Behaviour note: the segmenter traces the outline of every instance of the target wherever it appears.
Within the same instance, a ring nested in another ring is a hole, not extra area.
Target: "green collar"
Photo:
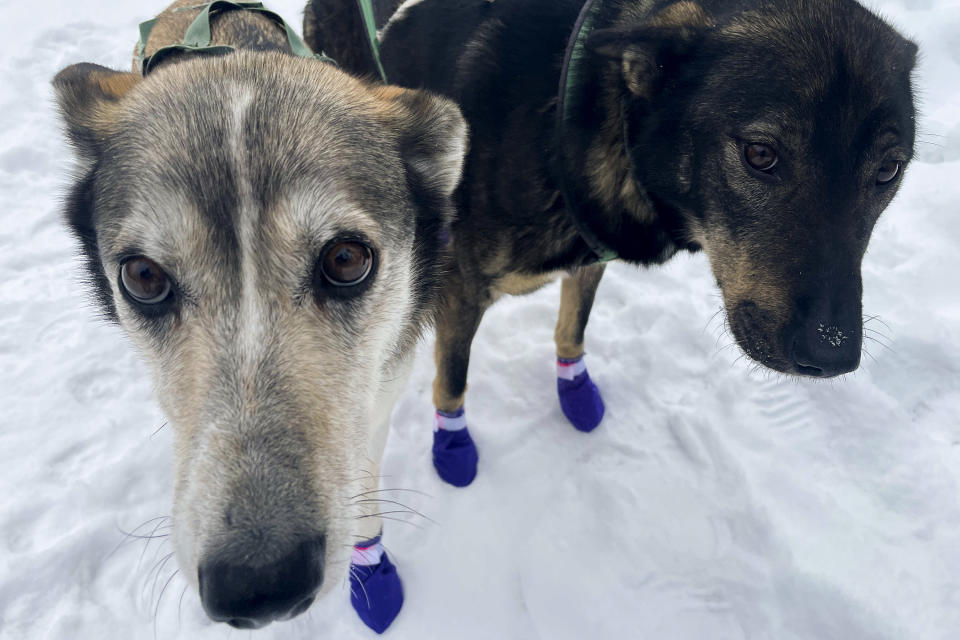
[[[571,163],[565,143],[569,135],[568,127],[583,84],[583,66],[586,55],[586,41],[603,6],[603,0],[586,0],[574,26],[565,52],[558,93],[556,133],[560,159],[559,180],[566,207],[581,237],[595,255],[598,262],[608,262],[619,258],[618,252],[601,240],[591,228],[586,218],[583,214],[585,198],[578,197],[569,166]]]
[[[298,57],[315,59],[335,64],[334,60],[321,53],[316,55],[286,22],[277,14],[264,8],[263,3],[255,2],[218,0],[193,7],[185,7],[178,10],[196,9],[201,8],[200,12],[188,28],[182,44],[163,47],[149,56],[145,56],[146,43],[157,19],[153,19],[140,24],[140,39],[137,50],[137,61],[143,76],[147,75],[162,58],[173,52],[190,52],[202,54],[224,54],[234,51],[233,47],[222,45],[211,45],[210,17],[215,13],[236,10],[256,11],[272,19],[285,29],[290,47],[294,55]]]

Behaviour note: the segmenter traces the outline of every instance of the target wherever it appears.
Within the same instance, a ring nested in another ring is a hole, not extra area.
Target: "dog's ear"
[[[87,159],[94,159],[100,154],[104,140],[111,130],[118,103],[143,79],[139,74],[115,71],[95,64],[81,63],[65,68],[52,80],[59,108],[67,126],[67,133],[80,154]]]
[[[459,184],[468,144],[468,130],[466,122],[458,106],[451,101],[423,91],[384,87],[379,92],[400,107],[401,152],[408,170],[423,187],[445,198],[449,197]]]
[[[670,5],[638,27],[614,28],[599,30],[589,36],[586,46],[589,50],[620,61],[626,85],[630,92],[640,97],[649,99],[660,81],[686,57],[713,24],[709,15],[696,3],[684,0]]]

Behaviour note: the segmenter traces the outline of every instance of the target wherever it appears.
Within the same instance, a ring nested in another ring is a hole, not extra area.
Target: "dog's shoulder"
[[[485,110],[496,106],[503,97],[512,96],[512,100],[526,100],[531,96],[556,93],[556,84],[543,70],[556,63],[562,54],[581,4],[578,0],[532,0],[525,2],[511,2],[480,0],[421,0],[403,4],[383,30],[384,58],[391,80],[404,84],[418,83],[429,89],[455,97],[469,111],[473,95]]]

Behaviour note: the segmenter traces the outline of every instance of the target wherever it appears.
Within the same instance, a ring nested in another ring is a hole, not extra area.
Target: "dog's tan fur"
[[[597,288],[605,270],[605,266],[601,264],[579,269],[564,278],[561,284],[561,303],[554,335],[557,357],[565,359],[575,359],[585,355],[584,334],[586,319],[592,307]]]

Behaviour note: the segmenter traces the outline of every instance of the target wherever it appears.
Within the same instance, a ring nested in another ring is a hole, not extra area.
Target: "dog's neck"
[[[681,216],[648,191],[630,156],[628,120],[621,76],[604,65],[593,70],[598,82],[584,91],[591,103],[581,112],[588,115],[577,122],[578,134],[565,141],[574,160],[565,170],[575,172],[576,190],[586,199],[573,214],[595,234],[600,241],[618,254],[620,259],[639,264],[656,264],[664,262],[685,246]]]
[[[657,212],[644,186],[639,183],[628,148],[628,131],[621,89],[615,82],[605,83],[600,101],[603,112],[602,124],[586,150],[585,168],[591,194],[601,205],[606,212],[628,216],[639,222],[647,224],[656,223]]]
[[[627,261],[644,264],[662,263],[681,249],[697,250],[687,239],[684,216],[670,204],[675,198],[658,196],[652,189],[652,183],[645,174],[645,162],[634,162],[637,149],[653,149],[655,144],[643,144],[650,115],[643,112],[651,106],[635,99],[625,81],[622,66],[598,53],[587,53],[580,70],[581,85],[573,88],[575,93],[572,123],[568,125],[572,135],[561,138],[561,162],[566,162],[565,175],[577,183],[574,190],[582,201],[569,203],[580,226],[587,226],[601,243]],[[642,22],[653,7],[653,3],[646,0],[627,9],[615,2],[602,5],[593,28],[622,27]]]

